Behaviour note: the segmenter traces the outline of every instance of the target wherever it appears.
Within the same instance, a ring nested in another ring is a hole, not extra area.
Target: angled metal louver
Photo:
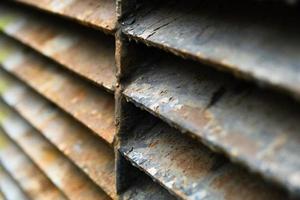
[[[1,66],[18,77],[51,101],[56,104],[88,127],[110,144],[112,144],[115,132],[114,123],[114,108],[113,95],[109,94],[104,91],[99,90],[91,84],[81,81],[68,72],[63,70],[58,66],[34,52],[27,49],[19,43],[9,38],[2,35],[1,40],[1,54],[4,55],[2,61]],[[24,57],[17,63],[13,62],[20,57]],[[63,93],[57,92],[63,89]],[[103,123],[98,123],[99,119]]]
[[[20,114],[34,127],[53,144],[80,168],[98,185],[108,194],[113,197],[116,197],[116,193],[114,188],[115,182],[114,160],[113,149],[89,130],[77,122],[51,103],[46,100],[35,93],[29,88],[25,86],[2,71],[0,74],[1,80],[0,85],[5,85],[1,97],[4,101]]]
[[[90,180],[68,160],[52,145],[26,122],[15,113],[8,109],[3,102],[0,105],[0,111],[4,117],[1,122],[1,126],[5,131],[9,137],[13,139],[36,164],[63,193],[70,199],[109,199],[109,197],[102,191]]]
[[[157,200],[162,199],[208,200],[261,199],[298,199],[300,195],[300,151],[299,128],[300,67],[299,6],[297,1],[234,1],[226,2],[219,0],[191,1],[99,0],[9,0],[0,2],[0,126],[0,159],[4,170],[0,170],[0,194],[9,200],[9,189],[21,197],[24,192],[30,199],[85,199]],[[26,164],[39,173],[31,177],[29,172],[20,175],[19,168],[10,166],[18,162],[19,167]],[[9,151],[18,156],[7,156]],[[32,182],[40,187],[33,189]],[[4,187],[6,182],[12,188]]]
[[[31,47],[43,55],[50,58],[70,70],[73,71],[108,90],[113,91],[115,86],[114,65],[114,42],[112,37],[101,34],[97,34],[94,30],[77,30],[78,27],[71,24],[51,20],[45,16],[41,17],[37,13],[31,12],[30,13],[14,7],[0,5],[0,24],[2,24],[1,30],[8,35]]]
[[[13,141],[9,139],[2,129],[1,130],[0,134],[2,146],[0,153],[0,157],[2,165],[19,184],[21,188],[27,195],[30,199],[37,200],[43,199],[47,200],[54,199],[63,200],[67,199],[54,185],[43,173],[22,151]],[[47,188],[47,190],[44,189]]]
[[[28,200],[28,198],[24,192],[20,187],[18,184],[5,169],[1,166],[0,167],[0,189],[1,193],[0,198],[1,200],[10,199]]]

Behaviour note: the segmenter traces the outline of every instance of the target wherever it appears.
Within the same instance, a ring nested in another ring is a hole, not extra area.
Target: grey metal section
[[[270,199],[287,199],[286,193],[279,190],[275,187],[271,187],[259,177],[251,174],[245,170],[231,163],[222,156],[216,154],[191,139],[184,136],[178,131],[164,123],[151,116],[148,116],[137,122],[138,126],[122,143],[120,150],[125,157],[133,163],[133,165],[139,168],[172,193],[180,198],[193,200],[204,199],[208,200],[253,199],[259,200]]]
[[[285,9],[281,4],[267,4],[253,5],[248,2],[235,1],[231,2],[223,1],[182,1],[141,1],[136,13],[132,12],[127,19],[122,22],[124,32],[129,38],[144,42],[144,43],[170,51],[177,55],[194,59],[203,63],[208,63],[218,68],[249,79],[254,79],[258,84],[272,86],[280,89],[299,99],[300,97],[300,56],[300,30],[298,25],[299,13],[297,7]]]
[[[149,111],[182,131],[203,142],[214,150],[223,152],[229,156],[231,160],[244,164],[252,171],[259,173],[270,180],[274,181],[298,195],[300,194],[300,164],[299,154],[300,150],[299,125],[300,115],[299,105],[291,100],[269,91],[261,90],[249,84],[238,81],[232,77],[215,71],[205,66],[200,66],[196,63],[165,55],[158,60],[149,63],[137,65],[137,72],[132,77],[124,93],[129,101],[133,102],[138,106]]]
[[[124,193],[120,195],[120,200],[170,200],[174,200],[178,198],[176,198],[168,193],[168,192],[160,187],[157,183],[153,182],[150,178],[145,176],[146,175],[142,175],[136,180],[134,184],[133,183],[129,189]]]

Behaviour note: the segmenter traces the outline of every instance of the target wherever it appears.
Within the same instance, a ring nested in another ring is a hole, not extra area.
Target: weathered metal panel
[[[60,200],[65,200],[67,199],[40,170],[11,140],[10,141],[1,129],[0,134],[0,139],[1,143],[0,156],[1,162],[3,166],[20,185],[23,191],[27,194],[30,199],[35,200],[51,200],[55,199]],[[16,126],[11,128],[15,128],[15,132],[19,131]],[[3,117],[2,112],[0,117]]]
[[[6,171],[1,165],[0,168],[0,192],[1,190],[0,199],[3,200],[29,200],[25,193],[22,191],[18,184]]]
[[[299,125],[300,114],[299,105],[292,100],[267,91],[261,90],[250,85],[236,80],[232,77],[215,71],[203,66],[200,68],[197,64],[173,57],[162,57],[160,60],[146,67],[140,66],[138,71],[133,75],[130,83],[124,92],[128,99],[140,107],[149,111],[184,132],[188,132],[193,138],[198,138],[213,149],[224,152],[233,160],[243,164],[250,169],[290,190],[296,195],[300,195],[300,154]]]
[[[84,173],[77,168],[52,145],[26,122],[15,113],[11,112],[8,107],[7,108],[3,102],[0,105],[0,111],[2,116],[1,125],[6,132],[26,153],[40,168],[59,189],[70,199],[86,200],[91,199],[110,199],[103,191],[84,175]],[[4,159],[6,158],[4,154]]]
[[[46,56],[54,60],[68,69],[90,80],[96,84],[102,86],[110,91],[114,90],[115,83],[114,68],[115,64],[114,57],[114,42],[113,38],[96,32],[85,30],[78,30],[78,28],[71,24],[63,23],[54,19],[52,20],[48,18],[44,17],[40,14],[32,14],[27,11],[3,5],[0,6],[0,29],[8,35],[19,40],[23,43],[31,47]]]
[[[286,9],[280,3],[277,7],[272,4],[263,4],[256,6],[248,2],[237,2],[231,3],[220,1],[191,1],[187,2],[183,1],[142,1],[144,4],[138,6],[138,11],[129,15],[128,19],[123,22],[123,30],[125,34],[132,38],[150,45],[164,49],[178,55],[216,66],[220,69],[229,71],[236,75],[240,75],[246,78],[254,79],[258,84],[263,85],[273,86],[289,93],[299,99],[300,97],[300,69],[299,65],[300,61],[300,30],[298,25],[299,14],[298,9]]]
[[[0,34],[0,62],[1,66],[25,82],[41,94],[57,105],[100,136],[103,139],[110,144],[112,144],[115,134],[114,117],[114,96],[82,80],[68,72],[63,70],[39,55],[31,51],[14,41]]]
[[[207,148],[191,139],[184,136],[178,131],[153,117],[149,116],[138,122],[139,126],[134,130],[122,144],[120,150],[126,158],[132,162],[136,166],[145,172],[164,187],[181,199],[188,199],[195,200],[202,199],[211,200],[256,199],[254,200],[275,199],[287,199],[286,193],[268,185],[259,177],[251,174],[245,170],[233,164],[223,157],[214,153]]]
[[[75,20],[85,25],[100,29],[108,33],[113,34],[116,28],[116,9],[115,0],[63,0],[65,1],[57,0],[14,0],[46,11],[51,13],[58,14],[65,17]]]
[[[113,148],[109,146],[103,141],[96,136],[89,130],[68,116],[66,114],[46,100],[35,93],[30,89],[8,75],[0,71],[0,88],[2,85],[1,97],[5,102],[17,111],[43,135],[57,147],[62,152],[76,164],[80,168],[98,185],[109,195],[116,200],[115,181],[114,158]]]

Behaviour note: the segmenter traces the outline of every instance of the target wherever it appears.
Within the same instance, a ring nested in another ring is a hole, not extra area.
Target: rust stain
[[[100,35],[93,32],[73,30],[74,28],[50,21],[40,16],[38,17],[17,9],[2,5],[0,8],[4,13],[0,15],[0,20],[6,17],[14,14],[17,16],[15,20],[23,24],[16,28],[6,28],[13,25],[17,22],[6,24],[2,31],[14,38],[31,47],[70,70],[73,71],[83,77],[88,79],[111,92],[114,90],[116,79],[114,75],[114,68],[115,64],[114,59],[114,41],[110,36]]]
[[[13,82],[12,78],[2,72],[0,75],[1,80],[8,85],[7,93],[16,89],[23,90],[22,94],[22,98],[15,99],[11,98],[5,98],[6,92],[1,95],[4,100],[21,114],[38,130],[62,152],[78,166],[96,183],[108,194],[113,198],[116,198],[116,192],[114,187],[115,183],[114,158],[113,149],[96,136],[89,130],[85,127],[81,125],[49,102],[38,95],[28,88],[22,87],[21,83]],[[52,161],[53,157],[57,157],[50,152],[44,149],[45,154],[44,157],[46,162]]]
[[[115,31],[116,25],[116,6],[114,0],[70,0],[66,1],[52,0],[44,0],[40,1],[30,0],[16,0],[19,2],[27,4],[52,13],[59,14],[65,17],[72,18],[70,19],[76,20],[85,25],[95,27],[93,28],[98,28],[106,32],[111,34]]]
[[[14,145],[4,134],[5,133],[1,132],[1,140],[5,140],[8,144],[5,149],[1,149],[0,154],[0,158],[3,165],[6,170],[13,176],[15,180],[17,180],[21,187],[30,198],[36,200],[48,200],[55,199],[62,200],[67,199],[47,178],[24,154],[21,150]]]
[[[20,51],[24,52],[23,61],[12,68],[9,68],[5,62],[1,64],[12,73],[27,83],[33,88],[73,116],[93,131],[110,144],[113,142],[115,133],[114,118],[114,97],[112,95],[100,90],[94,86],[78,79],[74,77],[69,73],[62,70],[58,67],[50,63],[45,59],[30,51],[24,51],[24,48],[20,45],[4,37],[2,38],[8,42],[6,46],[11,46]],[[0,49],[5,48],[3,45]]]
[[[7,134],[19,145],[26,153],[32,159],[60,190],[62,190],[67,197],[73,199],[111,199],[101,190],[79,170],[68,160],[52,145],[36,131],[29,126],[26,122],[15,113],[11,112],[11,119],[3,122],[1,124],[4,128]],[[18,135],[14,131],[13,127],[20,127]],[[1,109],[6,106],[2,102]],[[46,186],[41,185],[45,190]]]

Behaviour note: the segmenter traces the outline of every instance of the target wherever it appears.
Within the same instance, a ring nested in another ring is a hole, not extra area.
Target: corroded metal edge
[[[51,104],[28,88],[12,78],[7,74],[0,71],[0,85],[3,86],[0,92],[1,98],[9,105],[13,108],[38,130],[62,152],[71,160],[112,198],[116,199],[114,161],[113,149],[96,136],[86,128],[68,116],[59,109]]]
[[[30,13],[10,6],[0,5],[0,30],[6,34],[16,39],[47,57],[50,58],[63,66],[69,70],[74,72],[111,92],[113,92],[116,82],[114,73],[115,69],[114,50],[114,40],[109,36],[102,35],[91,30],[85,30],[85,29],[78,31],[74,25],[57,21],[54,19],[49,19],[38,14]]]
[[[58,2],[57,0],[44,1],[26,0],[15,0],[15,2],[21,3],[44,11],[71,19],[76,21],[84,25],[104,31],[105,33],[112,34],[115,32],[117,24],[117,18],[115,0],[87,0],[83,1],[79,0],[74,0]],[[86,12],[81,12],[84,10]]]
[[[2,116],[1,125],[10,138],[12,138],[37,165],[58,188],[70,199],[107,199],[111,199],[99,188],[86,176],[68,160],[61,153],[26,122],[16,114],[10,111],[2,101],[0,108]]]
[[[62,200],[66,200],[66,198],[52,183],[28,157],[9,139],[2,130],[0,131],[1,143],[0,158],[3,166],[20,185],[23,190],[31,199],[38,200],[50,200],[55,199]],[[2,118],[3,120],[3,113],[1,113]]]
[[[84,81],[77,78],[72,74],[61,69],[52,63],[18,43],[6,37],[0,36],[0,46],[0,63],[3,68],[13,74],[46,98],[53,102],[73,117],[93,131],[111,145],[112,145],[115,136],[114,113],[114,100],[112,95]],[[99,123],[100,120],[103,123]]]
[[[139,70],[133,73],[127,87],[123,93],[127,99],[139,107],[148,111],[178,129],[203,142],[213,150],[225,153],[232,161],[240,163],[257,173],[289,190],[296,195],[300,194],[298,153],[300,148],[298,135],[299,125],[299,104],[283,96],[279,96],[269,91],[261,90],[249,84],[242,82],[204,66],[200,69],[196,63],[182,60],[173,56],[160,56],[163,58],[145,67],[141,64],[135,64]]]
[[[158,184],[154,182],[148,177],[145,175],[141,175],[140,178],[135,181],[135,183],[130,186],[125,192],[120,195],[120,200],[159,200],[157,199],[164,200],[173,200],[178,199],[170,194]]]
[[[162,49],[184,58],[192,59],[229,72],[239,77],[249,80],[253,80],[260,86],[276,89],[292,96],[299,100],[300,96],[299,79],[299,69],[297,68],[299,61],[299,29],[296,25],[295,17],[296,9],[284,12],[280,10],[270,11],[266,14],[265,9],[261,9],[253,14],[252,9],[247,7],[248,3],[241,3],[243,8],[239,8],[237,5],[224,6],[222,1],[218,1],[213,3],[208,3],[204,1],[191,1],[189,6],[185,1],[163,3],[159,1],[153,2],[144,1],[146,5],[140,6],[138,10],[131,10],[132,14],[125,19],[121,21],[123,33],[131,39],[141,42],[147,45]],[[273,16],[280,16],[279,20]]]
[[[123,138],[122,145],[120,150],[125,157],[134,165],[154,179],[154,181],[159,183],[171,193],[182,199],[189,199],[193,200],[202,199],[242,199],[246,198],[261,199],[285,199],[289,197],[285,192],[265,182],[258,176],[252,174],[232,163],[220,155],[214,153],[207,148],[189,138],[184,136],[178,131],[152,116],[144,116],[142,120],[136,122],[138,126],[128,134],[127,138]]]

